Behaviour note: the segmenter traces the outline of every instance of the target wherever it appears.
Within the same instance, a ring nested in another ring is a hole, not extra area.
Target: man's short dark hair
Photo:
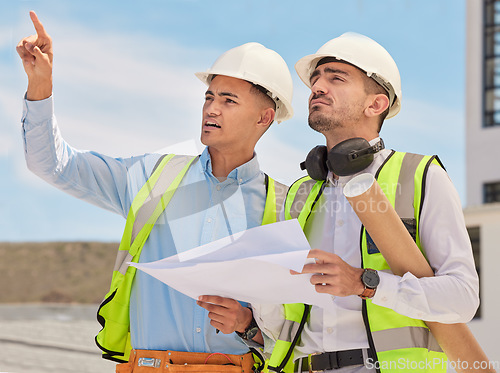
[[[367,76],[365,72],[360,69],[363,73],[364,77],[364,86],[366,94],[384,94],[388,99],[390,101],[389,93],[379,84],[373,79]],[[379,119],[379,123],[378,132],[380,133],[383,123],[389,112],[390,107],[390,103],[384,112],[380,114]]]
[[[276,111],[276,104],[274,100],[268,95],[268,90],[260,85],[249,82],[253,85],[250,89],[251,93],[252,93],[257,95],[263,99],[266,104],[274,110]]]

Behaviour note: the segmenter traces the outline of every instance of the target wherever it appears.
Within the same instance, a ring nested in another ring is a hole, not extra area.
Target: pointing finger
[[[48,35],[44,28],[42,24],[39,20],[35,12],[34,11],[30,11],[30,17],[33,23],[33,24],[38,36],[41,37],[48,37]]]

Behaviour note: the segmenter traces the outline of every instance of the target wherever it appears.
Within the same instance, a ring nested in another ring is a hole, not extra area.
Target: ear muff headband
[[[306,169],[311,178],[317,180],[325,180],[329,170],[339,176],[347,176],[355,174],[367,168],[373,161],[374,155],[385,147],[382,139],[372,146],[363,138],[353,138],[342,141],[327,152],[326,146],[317,146],[310,151],[305,161],[300,164],[302,170]]]

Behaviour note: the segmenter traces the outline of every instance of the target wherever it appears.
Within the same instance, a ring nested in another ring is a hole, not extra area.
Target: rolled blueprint
[[[355,177],[344,186],[344,194],[363,225],[373,240],[394,274],[402,276],[408,271],[417,277],[429,277],[435,274],[415,243],[378,183],[371,174],[362,174]],[[460,373],[465,372],[495,372],[495,370],[489,369],[488,358],[466,324],[443,324],[435,322],[425,322],[450,361],[454,363],[455,370]],[[485,366],[488,368],[478,369],[471,369],[475,366]],[[482,365],[477,362],[484,362]]]

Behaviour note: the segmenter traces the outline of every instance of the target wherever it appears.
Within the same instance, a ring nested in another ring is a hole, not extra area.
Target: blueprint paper
[[[317,293],[310,281],[311,274],[291,275],[289,269],[300,272],[307,259],[310,247],[297,219],[256,227],[193,249],[165,259],[149,263],[129,263],[133,266],[149,274],[173,288],[195,299],[202,295],[217,295],[255,304],[307,303],[327,308],[332,304],[332,295]]]

